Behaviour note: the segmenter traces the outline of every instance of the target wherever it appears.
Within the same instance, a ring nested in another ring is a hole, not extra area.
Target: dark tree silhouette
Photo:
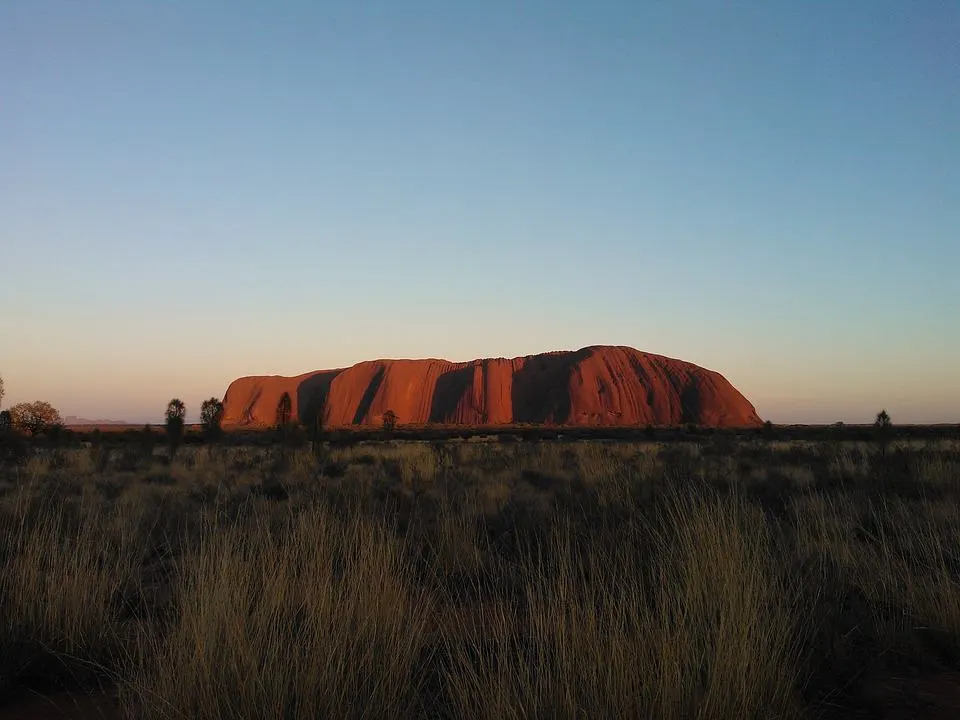
[[[172,428],[178,428],[182,430],[185,420],[186,408],[184,403],[180,399],[176,398],[170,401],[165,412],[165,424],[168,431]]]
[[[324,434],[323,417],[323,407],[321,406],[316,415],[313,421],[308,428],[310,442],[312,451],[315,457],[319,459],[325,456],[323,441]]]
[[[42,400],[29,403],[20,403],[10,407],[9,414],[13,427],[22,432],[27,432],[35,436],[42,433],[51,433],[62,427],[62,420],[60,414],[51,404]]]
[[[217,437],[221,434],[221,426],[224,410],[223,403],[218,398],[212,397],[202,402],[201,408],[201,425],[204,433],[208,439],[213,439]]]
[[[882,458],[886,454],[887,446],[889,443],[892,432],[892,422],[890,417],[886,410],[882,409],[877,415],[875,421],[874,426]]]
[[[184,431],[186,408],[184,403],[179,398],[174,398],[168,404],[165,414],[165,428],[171,448],[171,461],[176,450],[182,439]]]
[[[383,429],[387,431],[393,431],[396,427],[398,420],[397,415],[391,410],[387,410],[382,417]]]
[[[762,432],[763,437],[769,440],[772,440],[776,438],[776,429],[771,420],[766,420],[763,425]]]
[[[284,392],[277,404],[276,413],[276,425],[278,429],[283,429],[288,428],[291,423],[292,413],[292,401],[289,393]]]

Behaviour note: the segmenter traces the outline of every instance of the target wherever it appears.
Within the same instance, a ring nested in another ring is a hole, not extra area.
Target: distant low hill
[[[284,393],[290,396],[292,416],[310,425],[321,412],[325,426],[378,425],[390,410],[401,424],[491,425],[532,424],[599,426],[676,425],[688,423],[716,427],[755,427],[762,423],[753,405],[720,374],[691,363],[620,346],[593,346],[574,351],[553,352],[510,359],[498,358],[456,363],[438,359],[365,361],[346,369],[322,370],[295,377],[255,376],[232,381],[224,397],[224,424],[228,426],[267,426],[275,423],[277,407]]]
[[[63,421],[65,426],[69,427],[82,426],[111,426],[116,425],[120,426],[132,424],[123,420],[95,419],[89,419],[70,415],[65,417]]]

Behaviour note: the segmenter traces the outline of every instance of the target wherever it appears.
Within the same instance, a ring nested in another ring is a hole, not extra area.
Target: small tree
[[[383,429],[388,432],[395,430],[398,420],[397,415],[391,410],[387,410],[382,417]]]
[[[177,398],[174,398],[169,402],[165,412],[165,428],[171,448],[170,458],[172,460],[177,448],[182,440],[184,431],[186,408],[184,402]]]
[[[885,456],[892,431],[892,422],[890,417],[886,410],[882,409],[877,415],[875,421],[874,426],[878,443],[880,448],[881,456]]]
[[[140,432],[140,447],[143,458],[152,458],[153,452],[154,438],[152,428],[150,424],[145,424],[143,428]]]
[[[310,426],[311,437],[322,438],[324,431],[324,424],[323,409],[321,409],[314,418]]]
[[[59,413],[51,404],[42,400],[29,403],[20,403],[11,407],[9,412],[12,425],[17,431],[28,432],[33,436],[43,433],[48,433],[62,426],[62,419]]]
[[[14,431],[11,413],[7,409],[0,412],[0,461],[9,453],[14,459],[19,459],[26,449],[24,444]]]
[[[2,401],[5,393],[4,386],[3,378],[4,377],[0,376],[0,405],[2,405]]]
[[[221,433],[221,426],[224,409],[223,402],[213,396],[202,403],[200,418],[204,434],[211,440],[217,438]]]
[[[323,417],[323,408],[322,405],[309,427],[309,433],[312,452],[316,459],[321,460],[325,455],[323,441],[324,432]]]
[[[763,423],[762,431],[762,435],[765,439],[770,440],[774,440],[776,437],[776,430],[771,420],[768,420]]]
[[[277,428],[281,430],[287,429],[291,423],[292,413],[292,401],[289,393],[284,392],[278,402],[275,418]]]

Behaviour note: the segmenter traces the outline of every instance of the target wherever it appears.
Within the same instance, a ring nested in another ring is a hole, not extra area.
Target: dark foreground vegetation
[[[98,437],[86,447],[25,444],[7,450],[0,473],[0,716],[28,696],[115,697],[116,718],[295,718],[344,717],[521,718],[585,717],[715,718],[952,717],[960,715],[960,441],[928,437],[773,439],[760,432],[604,442],[456,440],[312,445],[301,439],[260,446],[217,443],[171,447],[147,436],[119,441]]]

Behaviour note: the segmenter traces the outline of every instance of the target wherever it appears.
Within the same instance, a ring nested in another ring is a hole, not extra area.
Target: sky
[[[202,399],[223,395],[230,380],[249,374],[295,374],[377,358],[440,357],[458,361],[614,343],[687,360],[721,372],[774,423],[867,422],[884,406],[896,422],[960,422],[960,4],[953,0],[846,0],[842,2],[531,1],[279,2],[227,0],[3,0],[0,4],[0,371],[8,391],[3,405],[43,398],[67,415],[158,423],[169,398],[182,397],[195,419]]]

